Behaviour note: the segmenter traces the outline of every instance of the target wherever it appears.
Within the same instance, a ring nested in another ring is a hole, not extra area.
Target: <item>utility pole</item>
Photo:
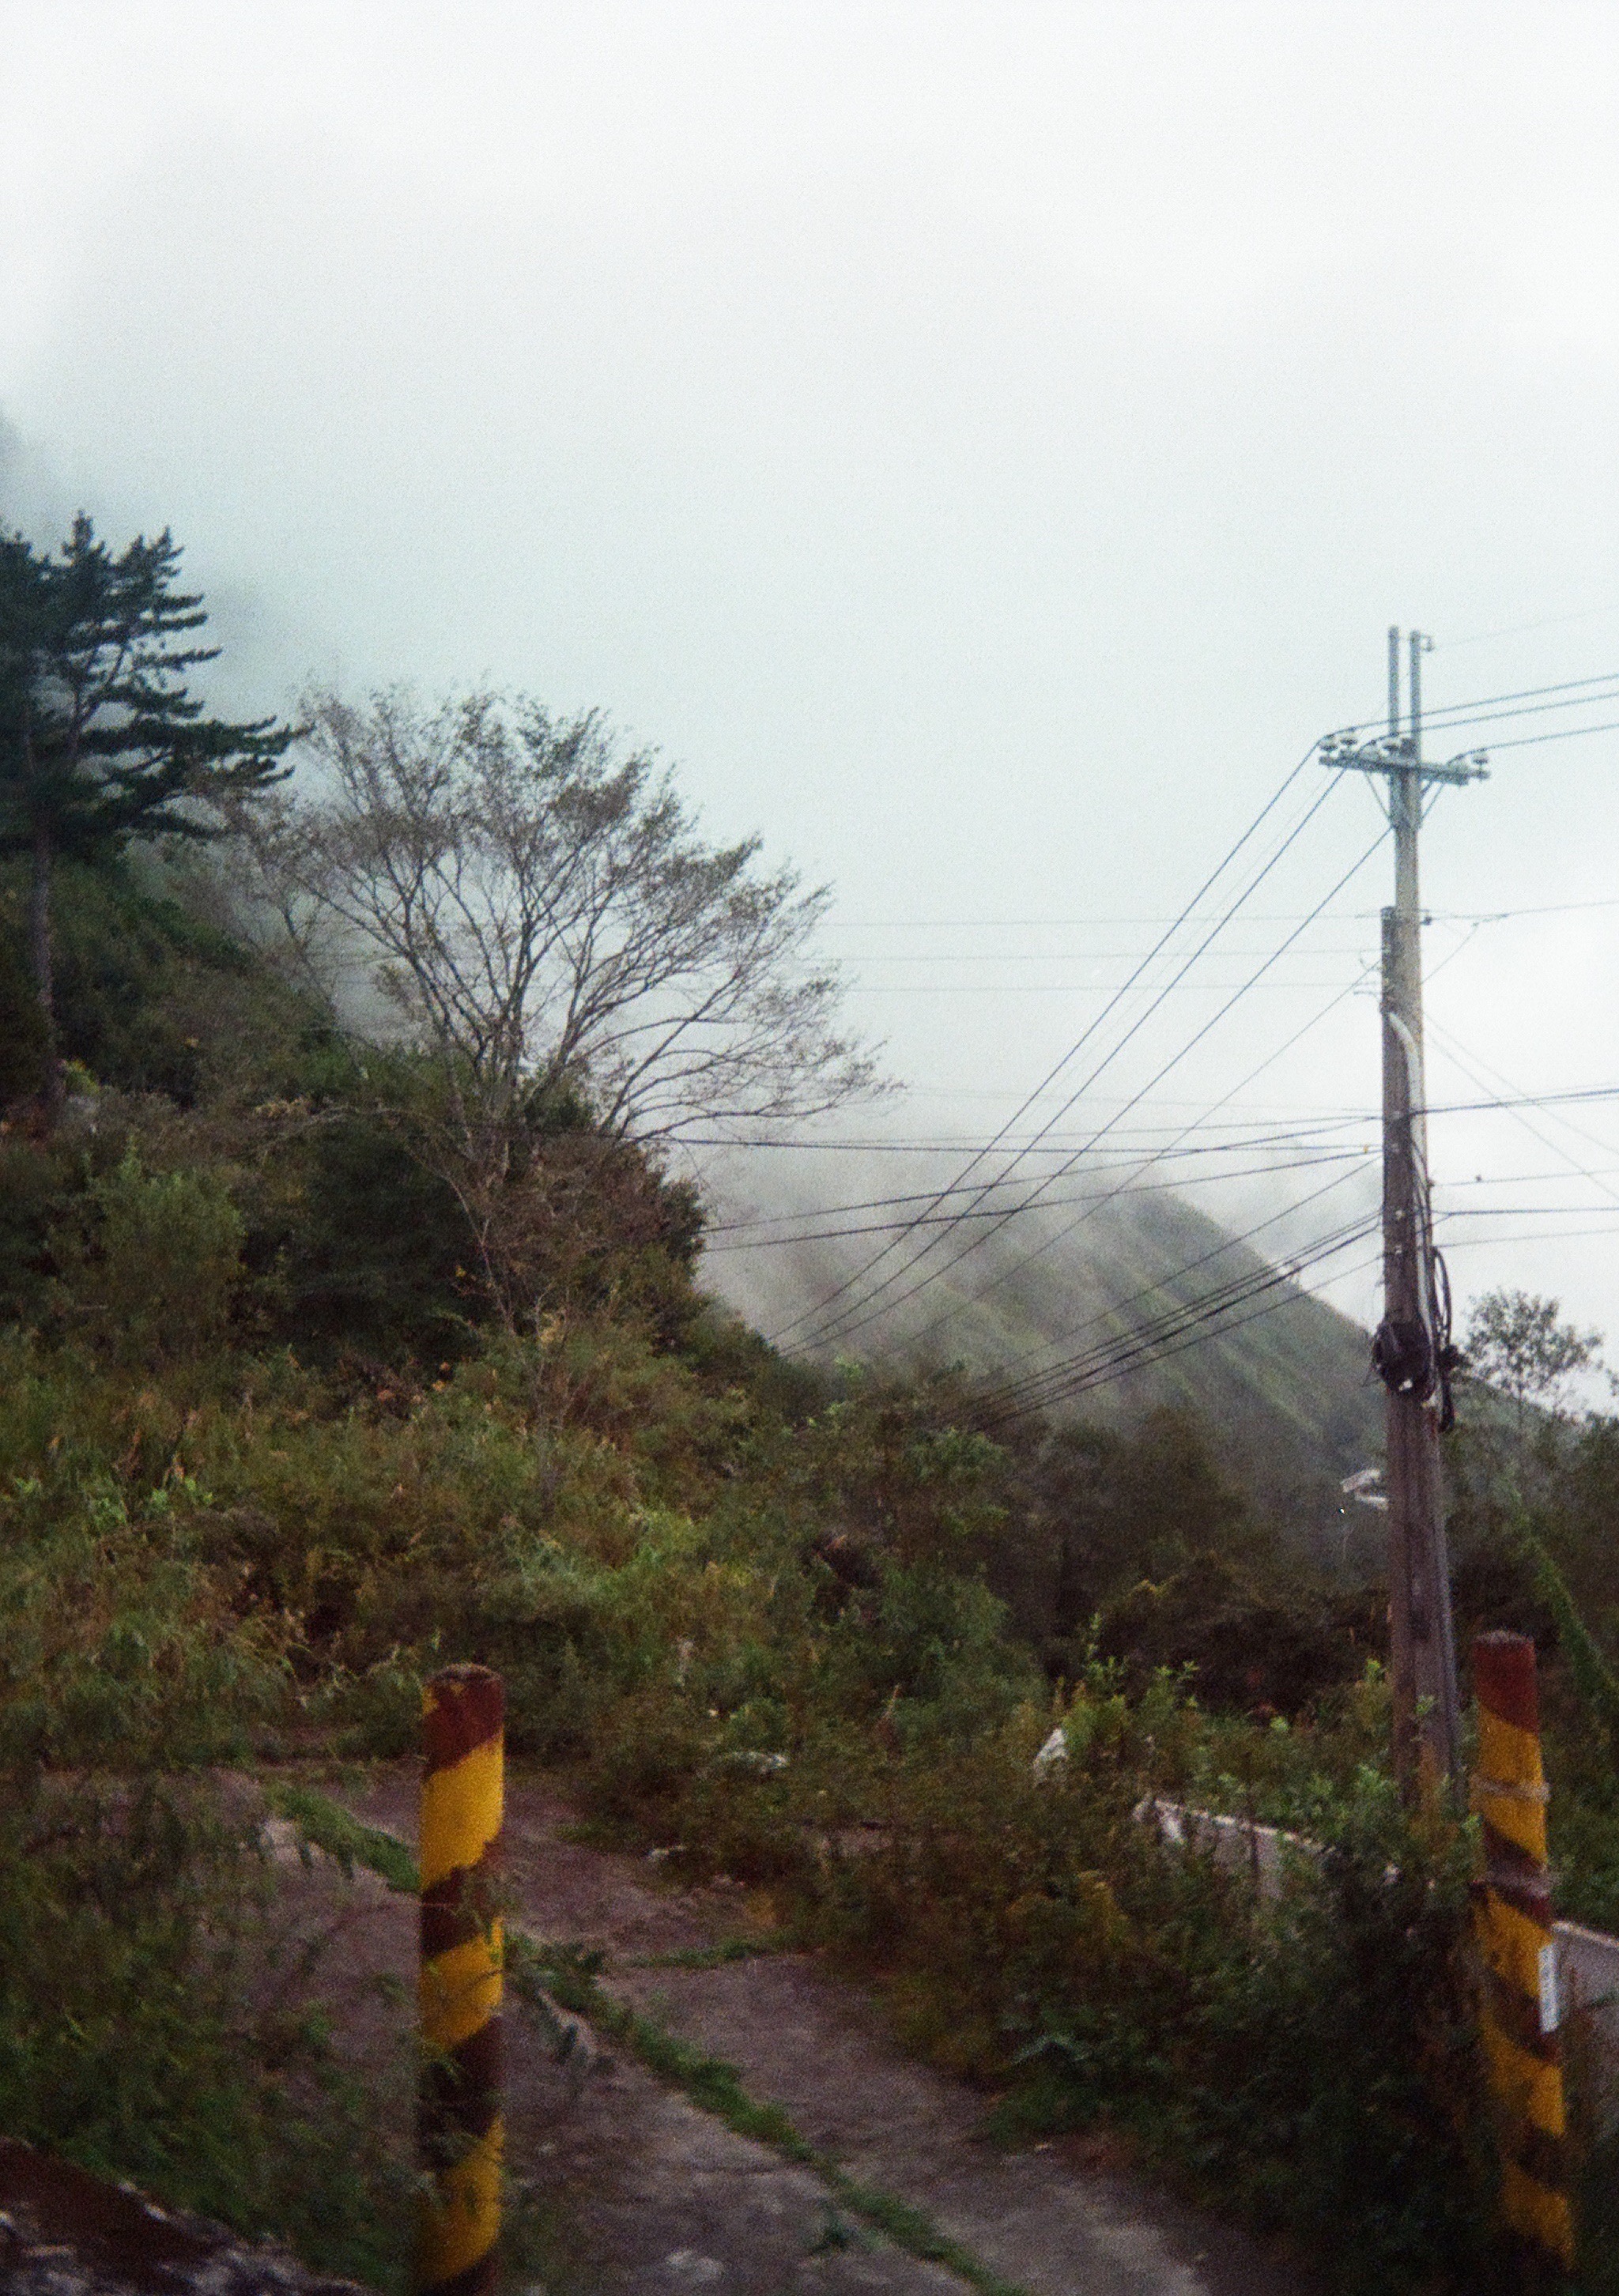
[[[1408,1800],[1460,1783],[1459,1710],[1438,1437],[1450,1423],[1449,1375],[1454,1365],[1448,1292],[1432,1236],[1423,1047],[1418,837],[1426,789],[1483,778],[1483,753],[1429,765],[1422,754],[1421,656],[1430,643],[1416,631],[1409,633],[1408,718],[1401,724],[1401,631],[1388,633],[1388,731],[1369,742],[1351,732],[1328,737],[1321,745],[1324,763],[1382,777],[1395,848],[1395,899],[1382,914],[1383,1194],[1385,1311],[1373,1346],[1373,1366],[1385,1387],[1393,1764]]]

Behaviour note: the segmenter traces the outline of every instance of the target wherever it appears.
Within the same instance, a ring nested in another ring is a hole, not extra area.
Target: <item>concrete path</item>
[[[1032,2296],[1312,2296],[1319,2284],[1232,2230],[1105,2166],[1077,2140],[1007,2152],[981,2136],[982,2100],[964,2085],[905,2057],[889,2036],[876,2005],[801,1955],[775,1954],[699,1968],[671,1966],[662,1956],[716,1945],[741,1929],[735,1894],[662,1888],[645,1862],[575,1846],[561,1837],[572,1812],[547,1784],[515,1781],[508,1791],[505,1864],[521,1923],[535,1936],[604,1952],[604,1988],[703,2052],[736,2065],[751,2098],[784,2108],[802,2136],[859,2181],[920,2209],[985,2268]],[[905,2253],[864,2229],[815,2174],[728,2130],[609,2045],[583,2078],[532,2044],[513,2052],[510,2158],[539,2227],[534,2288],[550,2296],[641,2296],[698,2286],[721,2296],[784,2296],[786,2291],[949,2291],[969,2284],[957,2274]],[[357,1816],[414,1841],[415,1780],[402,1769],[379,1774],[366,1794],[344,1796]]]

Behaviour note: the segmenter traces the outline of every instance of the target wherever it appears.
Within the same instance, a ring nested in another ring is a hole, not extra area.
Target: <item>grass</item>
[[[407,1848],[393,1835],[363,1824],[335,1800],[312,1788],[268,1780],[264,1788],[271,1810],[292,1824],[302,1841],[333,1858],[348,1876],[357,1866],[374,1873],[396,1892],[416,1894],[420,1886],[418,1866]]]
[[[634,1959],[624,1965],[639,1969],[678,1969],[693,1971],[711,1970],[757,1957],[765,1957],[784,1950],[781,1943],[733,1938],[711,1947],[681,1948]]]

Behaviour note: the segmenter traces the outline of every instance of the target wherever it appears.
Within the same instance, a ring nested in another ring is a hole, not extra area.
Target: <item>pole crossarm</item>
[[[1459,785],[1489,778],[1488,751],[1479,750],[1462,754],[1443,764],[1416,760],[1412,738],[1408,734],[1386,734],[1368,742],[1357,742],[1351,732],[1326,734],[1318,745],[1323,763],[1332,768],[1381,775],[1415,771],[1421,783]]]

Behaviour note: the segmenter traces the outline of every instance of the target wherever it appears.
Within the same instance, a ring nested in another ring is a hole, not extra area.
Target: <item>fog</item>
[[[1432,707],[1587,676],[1619,661],[1618,17],[1606,5],[1154,4],[411,6],[8,4],[0,96],[0,512],[45,540],[82,504],[111,538],[171,524],[226,649],[217,690],[233,706],[285,709],[304,681],[494,683],[607,711],[673,761],[717,839],[752,829],[838,895],[827,939],[905,1096],[843,1120],[844,1138],[972,1143],[1011,1119],[1320,733],[1381,709],[1385,626],[1421,626]],[[1490,782],[1443,796],[1424,836],[1430,997],[1432,1156],[1458,1292],[1521,1283],[1619,1335],[1619,1117],[1598,1102],[1493,1113],[1457,1104],[1607,1086],[1619,908],[1619,731],[1496,750]],[[1183,1058],[1174,1056],[1362,854],[1378,826],[1371,791],[1340,788],[1202,962],[1057,1122],[1061,1137],[1163,1144],[1239,1086],[1220,1119],[1260,1130],[1364,1115],[1377,1105],[1376,912],[1390,892],[1386,847]],[[1246,1226],[1315,1185],[1278,1150],[1198,1202]],[[1023,1136],[1056,1111],[1145,1003],[1136,995],[1015,1129]],[[1619,719],[1619,703],[1464,733],[1456,744]],[[724,1169],[729,1198],[770,1199],[769,1151]],[[827,1204],[852,1200],[830,1149],[794,1167]],[[1331,1296],[1368,1318],[1376,1275],[1350,1254]],[[1308,1207],[1279,1232],[1300,1245],[1340,1215]]]

